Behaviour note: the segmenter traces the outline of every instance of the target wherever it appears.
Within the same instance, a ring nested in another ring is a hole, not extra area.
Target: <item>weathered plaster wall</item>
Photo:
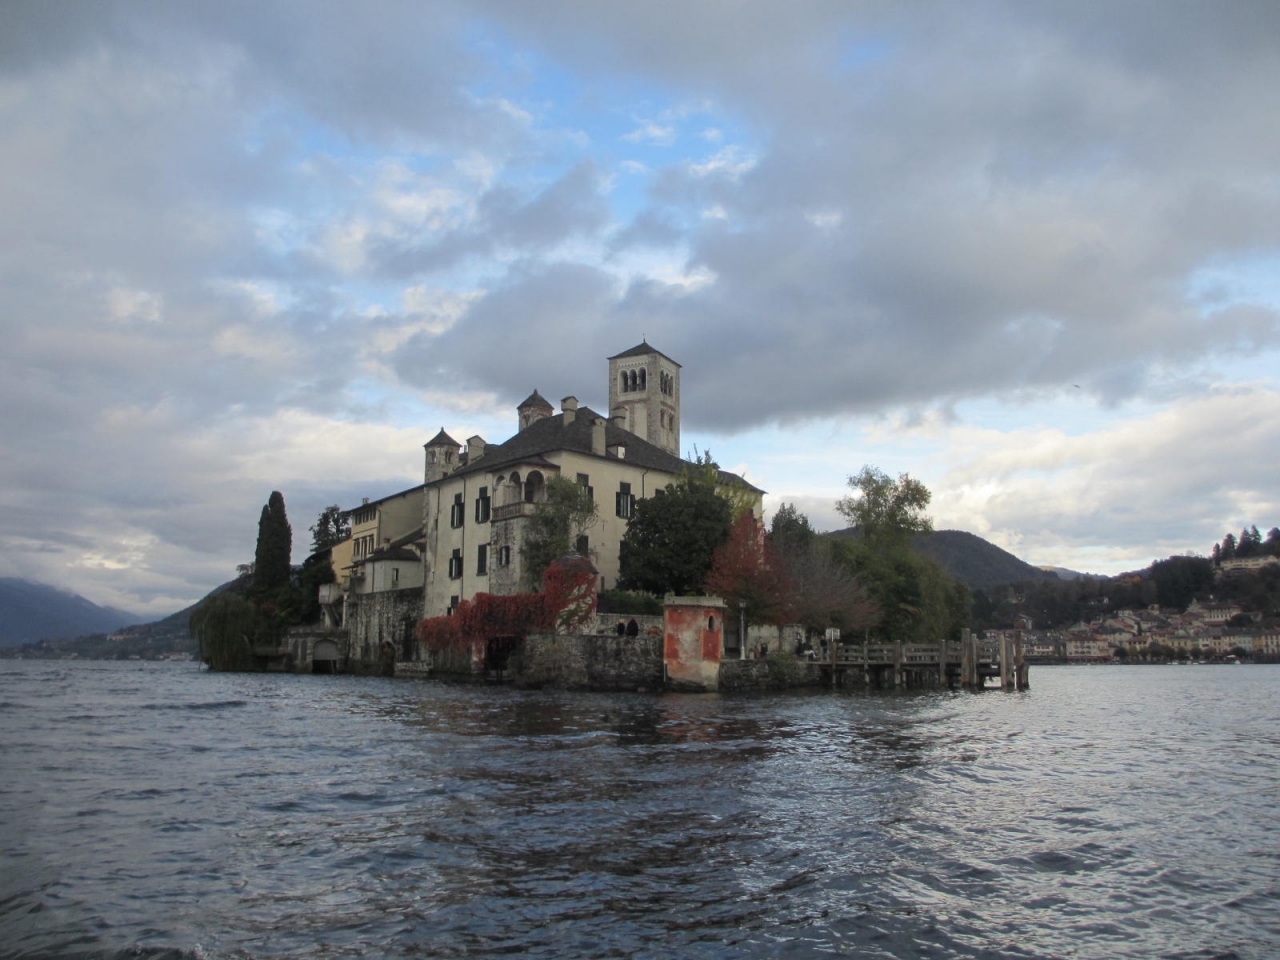
[[[720,663],[723,645],[724,603],[722,599],[710,597],[669,597],[664,600],[664,636],[663,657],[669,686],[678,689],[715,691],[718,687]]]
[[[349,658],[351,672],[357,672],[398,660],[422,660],[414,633],[418,620],[422,618],[423,593],[421,589],[411,588],[366,595],[349,596],[346,620],[350,635]]]

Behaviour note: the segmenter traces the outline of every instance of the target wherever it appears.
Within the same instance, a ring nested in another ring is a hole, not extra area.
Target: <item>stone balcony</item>
[[[533,514],[536,504],[522,501],[494,507],[492,511],[491,522],[495,522],[530,516]]]

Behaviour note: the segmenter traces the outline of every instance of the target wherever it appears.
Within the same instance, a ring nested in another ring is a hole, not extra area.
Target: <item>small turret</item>
[[[522,432],[532,424],[540,420],[545,419],[554,415],[554,407],[536,390],[518,406],[519,430]]]
[[[425,473],[425,481],[429,483],[439,480],[456,469],[459,459],[460,444],[452,438],[441,428],[438,434],[424,446],[426,458]]]

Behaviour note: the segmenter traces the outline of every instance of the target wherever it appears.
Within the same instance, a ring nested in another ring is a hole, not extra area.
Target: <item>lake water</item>
[[[192,664],[0,662],[0,958],[662,957],[1077,958],[1269,958],[1280,954],[1280,666],[1034,667],[1031,692],[718,696],[563,694],[368,678],[207,674]]]

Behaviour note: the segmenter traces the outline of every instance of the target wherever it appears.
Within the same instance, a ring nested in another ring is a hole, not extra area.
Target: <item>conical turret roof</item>
[[[426,447],[443,446],[448,446],[457,447],[461,446],[458,442],[448,435],[443,426],[437,435],[425,445]]]
[[[530,396],[523,401],[516,409],[520,410],[531,407],[539,407],[554,411],[553,405],[548,401],[535,389]]]

